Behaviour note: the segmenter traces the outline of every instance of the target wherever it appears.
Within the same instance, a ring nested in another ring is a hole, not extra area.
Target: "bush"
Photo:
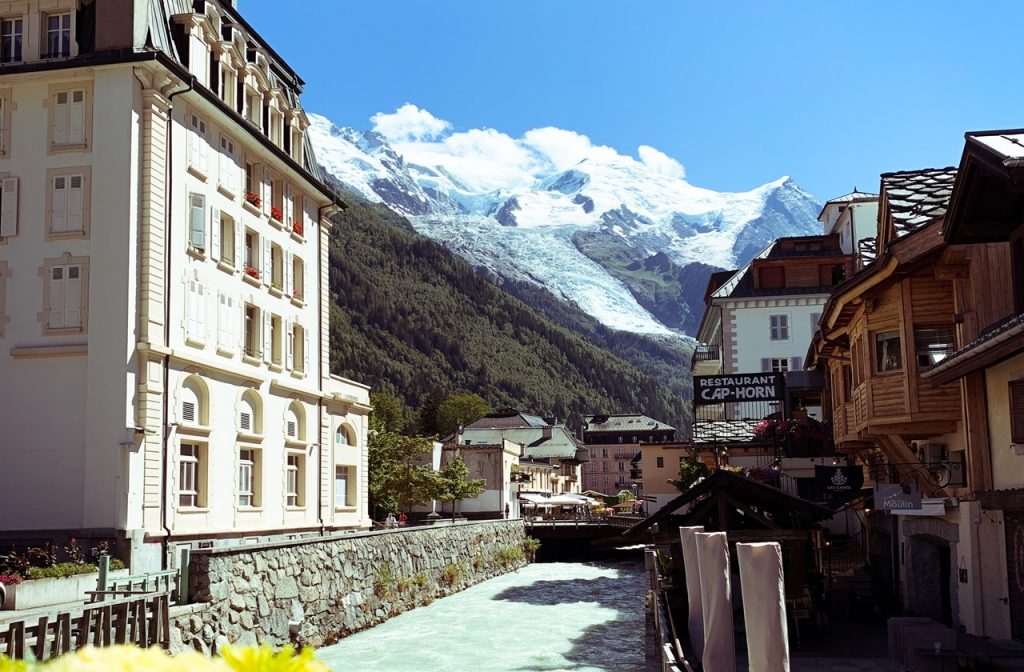
[[[524,556],[524,551],[522,546],[518,545],[508,545],[500,548],[496,555],[496,559],[497,563],[504,567],[508,567],[514,565],[523,560]]]
[[[530,562],[533,562],[541,545],[540,541],[532,537],[526,537],[523,543],[523,551]]]
[[[68,562],[63,563],[59,563],[49,567],[31,567],[27,569],[24,578],[28,579],[61,578],[94,572],[98,571],[97,566],[92,564],[79,564]]]
[[[379,599],[390,595],[396,584],[396,580],[391,566],[387,563],[382,563],[378,569],[378,573],[373,582],[374,593]]]
[[[446,566],[443,571],[442,578],[447,585],[454,587],[461,581],[462,571],[461,565],[454,563]]]

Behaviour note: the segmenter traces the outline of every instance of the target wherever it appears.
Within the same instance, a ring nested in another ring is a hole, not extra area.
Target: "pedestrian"
[[[392,529],[396,527],[396,520],[392,512],[389,512],[387,517],[385,521],[385,529]]]
[[[406,514],[404,512],[400,512],[398,520],[398,527],[402,527],[406,526],[407,518]]]
[[[506,503],[504,507],[504,519],[508,519],[510,515],[510,507],[509,503]]]

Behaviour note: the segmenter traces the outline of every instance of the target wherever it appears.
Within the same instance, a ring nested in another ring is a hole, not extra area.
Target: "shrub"
[[[297,654],[291,647],[284,647],[277,651],[265,644],[259,647],[225,646],[220,651],[221,657],[211,658],[196,652],[188,652],[172,656],[158,648],[140,649],[134,646],[88,647],[42,664],[24,661],[18,661],[0,657],[0,672],[46,672],[50,670],[66,672],[101,670],[145,670],[170,672],[328,672],[328,668],[316,658],[313,649],[307,647]]]
[[[374,580],[373,585],[375,595],[379,598],[385,597],[390,595],[396,584],[396,580],[391,566],[387,563],[382,563],[378,569],[377,575]]]
[[[428,584],[428,580],[426,574],[422,572],[415,575],[412,579],[412,581],[417,587],[421,588],[426,588]]]
[[[455,586],[460,582],[462,573],[461,565],[453,563],[446,566],[443,571],[442,578],[445,583],[449,586]]]
[[[395,588],[398,593],[402,593],[407,591],[413,584],[413,582],[411,579],[404,577],[398,577],[395,582]]]
[[[22,581],[23,577],[18,574],[0,574],[0,582],[6,586],[11,586],[16,585]]]
[[[472,560],[472,566],[475,571],[479,571],[483,569],[485,561],[482,551],[477,551]]]
[[[523,551],[530,562],[533,562],[541,545],[540,541],[532,537],[526,537],[523,542]]]
[[[504,567],[508,567],[518,563],[524,558],[524,551],[522,546],[518,545],[507,545],[501,547],[496,554],[496,559],[497,563]]]
[[[70,562],[59,563],[49,567],[31,567],[27,569],[24,577],[28,579],[61,578],[94,572],[97,572],[97,566],[92,564],[78,564]]]

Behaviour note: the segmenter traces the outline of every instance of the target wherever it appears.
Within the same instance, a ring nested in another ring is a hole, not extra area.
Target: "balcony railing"
[[[692,361],[716,361],[721,359],[721,350],[719,345],[698,344],[693,354]]]

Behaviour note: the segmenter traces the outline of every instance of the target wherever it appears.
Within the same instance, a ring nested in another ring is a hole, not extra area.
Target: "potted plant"
[[[250,277],[254,279],[259,280],[261,276],[259,269],[256,268],[250,265],[246,265],[245,270],[245,274]]]
[[[283,217],[281,209],[276,206],[271,206],[271,218],[278,221],[282,221]]]
[[[304,232],[304,228],[301,219],[296,218],[293,223],[292,229],[295,234],[302,236]]]
[[[245,195],[245,199],[248,203],[257,208],[260,208],[262,204],[262,199],[257,193],[252,191],[248,191]]]

